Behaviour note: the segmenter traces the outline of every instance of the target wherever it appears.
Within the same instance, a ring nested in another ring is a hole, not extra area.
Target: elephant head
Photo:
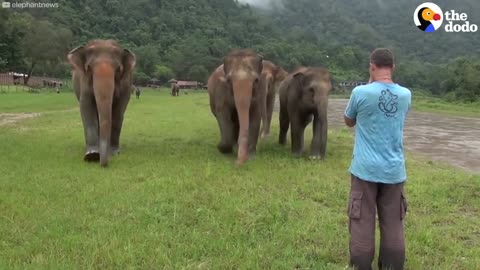
[[[300,99],[303,104],[303,108],[313,111],[318,112],[324,109],[323,103],[328,100],[328,94],[332,88],[331,77],[330,73],[326,69],[320,68],[301,68],[293,73],[293,83],[297,89],[297,93],[302,96]]]
[[[233,94],[236,108],[238,114],[239,124],[238,149],[237,164],[243,164],[248,158],[250,114],[250,107],[254,93],[254,91],[259,91],[258,87],[260,76],[262,72],[263,66],[262,62],[263,58],[254,51],[247,49],[243,49],[239,50],[234,50],[224,58],[224,68],[225,78],[227,82],[233,90]]]
[[[82,83],[81,91],[93,91],[97,107],[99,128],[99,138],[100,164],[105,167],[108,162],[109,149],[111,136],[112,124],[112,108],[114,96],[119,94],[119,91],[130,91],[132,82],[132,73],[136,60],[135,56],[130,50],[122,48],[116,41],[110,40],[94,40],[83,46],[78,47],[69,52],[68,59],[75,72],[80,74]]]
[[[283,68],[279,67],[278,66],[274,76],[274,89],[276,89],[276,91],[279,89],[280,85],[288,76],[289,75],[287,71],[286,72]]]

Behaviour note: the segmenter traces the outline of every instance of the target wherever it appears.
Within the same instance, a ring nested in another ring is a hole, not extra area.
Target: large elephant
[[[256,147],[259,135],[261,118],[261,97],[262,93],[259,82],[263,66],[262,61],[262,57],[252,50],[246,49],[242,49],[233,51],[224,58],[224,63],[215,70],[211,75],[208,81],[208,90],[210,98],[210,105],[212,113],[216,117],[220,130],[221,136],[221,140],[218,146],[219,151],[223,153],[232,153],[235,143],[238,142],[237,164],[240,165],[247,161],[249,157],[255,155],[256,151]]]
[[[289,75],[285,70],[269,61],[263,60],[263,70],[261,76],[260,85],[264,92],[263,98],[266,99],[262,103],[263,106],[262,111],[262,120],[261,137],[263,138],[269,136],[270,132],[271,121],[274,107],[276,94],[281,82]]]
[[[80,103],[80,109],[86,144],[85,161],[100,161],[101,166],[108,166],[109,156],[119,152],[119,140],[125,111],[129,102],[132,88],[132,73],[136,60],[135,56],[130,50],[122,48],[115,40],[93,40],[87,44],[73,49],[68,55],[68,59],[73,67],[73,82],[75,94]]]
[[[303,67],[290,74],[282,83],[280,87],[280,127],[279,144],[286,144],[286,138],[289,127],[291,124],[291,135],[292,153],[299,155],[302,153],[304,145],[304,131],[307,125],[313,120],[313,138],[311,146],[311,158],[316,159],[325,159],[328,128],[327,117],[328,95],[332,87],[331,76],[328,70],[321,68]]]

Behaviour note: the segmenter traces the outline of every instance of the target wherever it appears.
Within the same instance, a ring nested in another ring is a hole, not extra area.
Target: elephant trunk
[[[319,96],[315,98],[315,103],[317,106],[317,114],[315,118],[314,127],[314,135],[312,143],[311,155],[319,158],[323,160],[326,154],[327,139],[328,133],[328,121],[327,117],[328,105],[328,96]]]
[[[235,105],[238,113],[239,125],[238,148],[237,162],[236,160],[237,165],[241,165],[248,160],[249,131],[250,119],[250,106],[252,97],[253,87],[253,82],[248,80],[235,80],[232,82]]]
[[[101,63],[93,70],[93,87],[97,108],[99,120],[99,133],[100,165],[104,167],[108,165],[109,149],[111,137],[112,121],[112,109],[114,90],[114,71],[111,65],[106,63]]]
[[[260,83],[260,88],[261,94],[260,98],[261,110],[262,128],[261,129],[262,133],[261,134],[262,138],[266,136],[269,130],[268,122],[268,118],[267,103],[268,103],[267,98],[269,94],[270,88],[272,81],[272,77],[273,76],[264,74],[261,76]]]

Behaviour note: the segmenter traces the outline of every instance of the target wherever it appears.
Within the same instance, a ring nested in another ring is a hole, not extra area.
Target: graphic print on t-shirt
[[[393,94],[389,89],[387,89],[381,91],[381,95],[379,98],[379,102],[378,106],[381,111],[384,112],[386,117],[395,117],[395,115],[398,110],[398,104],[397,99],[398,101],[398,96]]]

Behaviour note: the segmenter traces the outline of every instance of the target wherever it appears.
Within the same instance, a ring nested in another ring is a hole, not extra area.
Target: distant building
[[[354,81],[343,81],[339,83],[339,86],[346,87],[354,87],[362,85],[364,85],[368,84],[368,82]]]
[[[202,82],[192,81],[180,81],[173,79],[172,79],[168,81],[170,84],[177,84],[180,90],[181,89],[205,89],[204,84],[200,83]]]
[[[178,85],[180,89],[195,89],[199,88],[199,83],[195,81],[178,81],[177,84]]]
[[[62,80],[56,78],[31,76],[28,82],[28,86],[40,88],[42,87],[59,88],[63,87],[64,83]],[[23,85],[25,77],[28,77],[28,75],[21,73],[13,72],[4,73],[0,74],[0,85]]]

